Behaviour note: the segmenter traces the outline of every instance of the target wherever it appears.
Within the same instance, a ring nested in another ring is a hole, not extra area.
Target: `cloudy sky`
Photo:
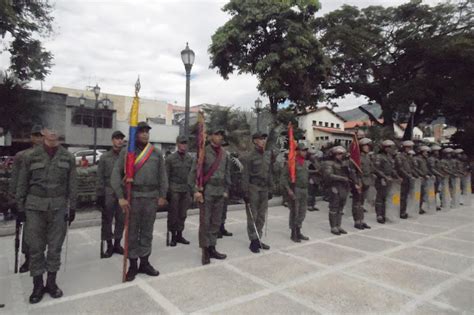
[[[43,88],[47,90],[53,86],[59,86],[83,89],[90,85],[99,84],[104,93],[132,95],[136,78],[140,74],[142,89],[140,95],[143,97],[174,102],[184,106],[185,90],[184,66],[179,56],[187,41],[197,56],[192,70],[191,89],[191,105],[210,103],[246,108],[252,107],[255,99],[259,96],[256,78],[248,75],[233,75],[226,82],[215,71],[209,68],[209,58],[207,51],[212,35],[218,27],[224,24],[229,18],[221,9],[227,1],[213,0],[56,0],[54,15],[55,34],[46,41],[45,45],[54,55],[54,66],[50,74],[43,83]],[[323,9],[317,13],[320,15],[336,9],[345,3],[362,7],[370,5],[396,5],[409,0],[321,0]],[[347,109],[366,103],[363,98],[348,97],[340,102],[341,109]],[[8,67],[8,57],[4,52],[0,57],[0,68]],[[34,88],[40,88],[40,82],[33,82],[29,85]],[[424,0],[430,4],[437,0]]]

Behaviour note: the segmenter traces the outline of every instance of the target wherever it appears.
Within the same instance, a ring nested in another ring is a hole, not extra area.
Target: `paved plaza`
[[[121,283],[122,256],[114,256],[109,259],[99,259],[99,243],[100,231],[98,226],[70,229],[67,265],[58,273],[59,286],[64,290],[64,297],[53,301],[47,294],[39,304],[31,305],[27,301],[32,289],[32,281],[28,274],[13,274],[13,236],[0,237],[0,303],[6,303],[0,314],[140,314],[165,313],[278,314],[317,314],[474,314],[474,207],[464,207],[395,223],[382,225],[375,223],[375,213],[366,213],[367,221],[373,229],[360,231],[355,229],[347,208],[342,225],[350,233],[344,236],[336,236],[329,233],[327,203],[319,202],[320,212],[307,212],[303,230],[311,240],[297,244],[289,239],[287,207],[275,206],[270,208],[268,230],[264,239],[272,249],[259,254],[252,254],[248,248],[249,243],[246,232],[246,216],[243,210],[229,211],[227,227],[235,235],[219,240],[217,249],[229,255],[225,261],[212,260],[211,265],[203,267],[200,262],[200,251],[197,245],[198,216],[194,215],[188,217],[185,235],[191,242],[190,246],[165,247],[165,219],[156,220],[151,262],[162,274],[155,278],[140,275],[132,283]]]

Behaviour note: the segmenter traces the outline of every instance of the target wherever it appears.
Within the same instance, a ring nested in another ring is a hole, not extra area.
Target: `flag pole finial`
[[[138,75],[138,78],[135,84],[135,94],[137,97],[140,90],[141,86],[140,82],[140,78]]]

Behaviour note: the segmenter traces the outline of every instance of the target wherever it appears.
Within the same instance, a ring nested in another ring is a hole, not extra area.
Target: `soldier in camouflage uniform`
[[[114,165],[119,156],[121,150],[123,146],[125,135],[119,131],[115,131],[112,135],[112,148],[107,152],[102,155],[98,163],[96,188],[97,204],[101,206],[102,210],[101,237],[101,241],[106,241],[107,245],[106,253],[101,253],[101,258],[109,258],[115,253],[122,255],[124,251],[120,243],[122,238],[124,227],[124,214],[118,203],[118,199],[113,192],[110,181]],[[112,233],[112,224],[115,217],[115,229]]]
[[[361,149],[361,154],[360,158],[361,162],[361,169],[362,173],[354,169],[354,174],[357,178],[357,182],[360,187],[359,189],[353,185],[352,192],[352,210],[354,221],[354,227],[358,229],[369,229],[371,228],[368,224],[364,222],[364,208],[363,206],[368,193],[369,188],[374,185],[373,164],[370,155],[370,146],[372,143],[371,139],[367,138],[363,138],[359,140],[359,144]]]
[[[290,207],[289,222],[289,226],[291,230],[291,239],[295,242],[301,242],[301,240],[309,240],[309,238],[301,233],[302,224],[305,218],[307,209],[309,167],[309,163],[306,159],[308,149],[304,143],[299,143],[296,152],[296,179],[293,191],[287,164],[283,170],[281,180],[281,185],[287,193],[288,199],[292,205]]]
[[[22,156],[22,163],[18,180],[16,195],[19,216],[26,216],[25,232],[30,256],[30,273],[33,278],[34,289],[29,299],[31,303],[38,303],[42,298],[44,293],[48,292],[52,298],[60,298],[64,294],[56,283],[56,274],[60,267],[61,251],[67,229],[67,221],[71,224],[75,217],[76,199],[76,173],[74,156],[59,144],[57,132],[52,127],[43,129],[44,144],[37,146]],[[43,283],[43,274],[47,270],[47,280],[45,287]]]
[[[440,156],[439,154],[441,149],[442,148],[438,145],[435,144],[430,147],[431,153],[427,160],[428,164],[428,168],[431,173],[435,176],[435,190],[436,194],[440,194],[440,184],[444,175],[440,167]],[[436,210],[437,208],[438,211],[442,209],[437,205]]]
[[[322,175],[321,174],[321,164],[317,157],[316,150],[310,149],[308,152],[308,160],[310,161],[309,170],[308,196],[308,211],[320,211],[316,206],[316,196],[318,184],[320,183]]]
[[[183,237],[183,232],[187,215],[187,211],[191,203],[191,193],[190,188],[188,185],[188,176],[191,170],[193,160],[187,151],[187,140],[185,136],[178,136],[176,140],[177,150],[166,158],[166,168],[169,185],[168,197],[170,202],[168,216],[168,228],[171,233],[172,237],[169,245],[174,247],[179,243],[187,245],[191,243]]]
[[[377,176],[375,184],[376,190],[377,191],[376,196],[375,207],[377,218],[377,222],[383,224],[385,223],[385,206],[389,185],[393,180],[400,180],[395,168],[395,162],[393,157],[396,153],[395,148],[395,143],[391,140],[384,140],[382,144],[381,152],[375,156],[374,163],[374,171],[376,176]]]
[[[162,153],[149,142],[149,130],[152,128],[145,122],[139,122],[137,126],[136,143],[136,161],[145,161],[139,169],[136,168],[131,191],[131,204],[128,203],[124,190],[123,180],[127,150],[122,150],[112,172],[111,181],[111,186],[119,200],[118,201],[121,208],[125,211],[129,211],[129,232],[128,243],[128,254],[130,265],[126,275],[126,281],[133,281],[138,273],[142,273],[152,276],[158,276],[159,272],[150,264],[149,259],[152,249],[153,232],[157,209],[166,205],[166,196],[168,189],[168,182],[166,172],[164,159]],[[146,158],[140,160],[140,153]],[[140,265],[138,268],[138,258],[140,258]]]
[[[231,184],[230,177],[230,162],[226,152],[222,145],[223,139],[225,132],[223,128],[214,128],[209,131],[209,137],[210,143],[205,147],[204,172],[205,182],[202,190],[196,186],[196,163],[194,163],[188,178],[188,183],[193,189],[195,202],[204,203],[204,218],[201,219],[199,230],[199,245],[202,249],[202,265],[210,264],[210,258],[221,259],[226,259],[226,255],[218,252],[216,249],[216,240],[222,220],[222,211],[228,195],[229,188]]]
[[[454,178],[458,176],[460,175],[456,172],[455,166],[455,162],[452,158],[452,154],[454,150],[451,148],[444,148],[442,151],[442,157],[439,164],[441,170],[444,174],[450,178]],[[455,188],[453,184],[452,180],[449,180],[449,190],[451,197],[452,199],[453,197]]]
[[[395,165],[397,173],[402,177],[401,189],[400,194],[400,219],[408,219],[407,208],[407,201],[410,188],[410,182],[416,177],[417,177],[410,161],[409,151],[413,150],[414,143],[409,140],[402,142],[402,152],[396,155],[395,160]]]
[[[329,221],[331,232],[336,235],[347,234],[345,230],[341,228],[343,209],[345,205],[350,187],[350,180],[351,180],[348,166],[344,160],[344,157],[347,152],[342,146],[336,146],[330,149],[331,159],[324,162],[323,166],[324,178],[327,182],[329,197]]]
[[[421,188],[422,195],[428,195],[428,188],[426,184],[426,180],[430,178],[430,177],[434,175],[430,170],[428,166],[428,162],[429,152],[432,150],[427,146],[419,146],[419,154],[414,159],[414,166],[416,170],[418,170],[419,175],[422,177]],[[423,198],[420,198],[420,208],[419,213],[424,215],[425,211],[423,209]]]
[[[247,213],[247,231],[250,242],[249,249],[254,253],[260,252],[260,248],[267,250],[271,248],[261,241],[263,228],[265,224],[265,220],[268,209],[268,197],[273,185],[271,155],[271,151],[265,151],[267,136],[265,133],[257,132],[252,136],[252,140],[255,146],[253,150],[243,159],[242,189],[244,196],[244,201],[249,204],[249,209],[252,213]]]
[[[18,181],[18,177],[20,170],[22,162],[22,156],[37,146],[43,144],[42,125],[33,125],[30,138],[33,148],[31,148],[18,152],[15,156],[12,168],[10,180],[8,190],[10,198],[14,201],[17,188]],[[26,238],[27,237],[23,236],[22,241],[22,252],[25,256],[25,260],[23,264],[19,267],[19,272],[22,273],[29,271],[30,256],[28,252],[28,247],[26,243]]]

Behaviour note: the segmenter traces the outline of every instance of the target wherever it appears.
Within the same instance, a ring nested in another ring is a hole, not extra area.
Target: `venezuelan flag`
[[[138,93],[140,89],[140,81],[138,77],[135,87],[135,97],[134,97],[130,114],[129,129],[128,146],[126,162],[126,167],[125,172],[127,180],[133,179],[134,175],[134,163],[136,158],[135,153],[135,141],[137,129],[138,122],[139,100]]]
[[[293,125],[292,127],[291,121],[288,126],[288,141],[289,145],[288,158],[288,169],[290,178],[290,182],[295,185],[296,179],[296,144],[294,138]]]

